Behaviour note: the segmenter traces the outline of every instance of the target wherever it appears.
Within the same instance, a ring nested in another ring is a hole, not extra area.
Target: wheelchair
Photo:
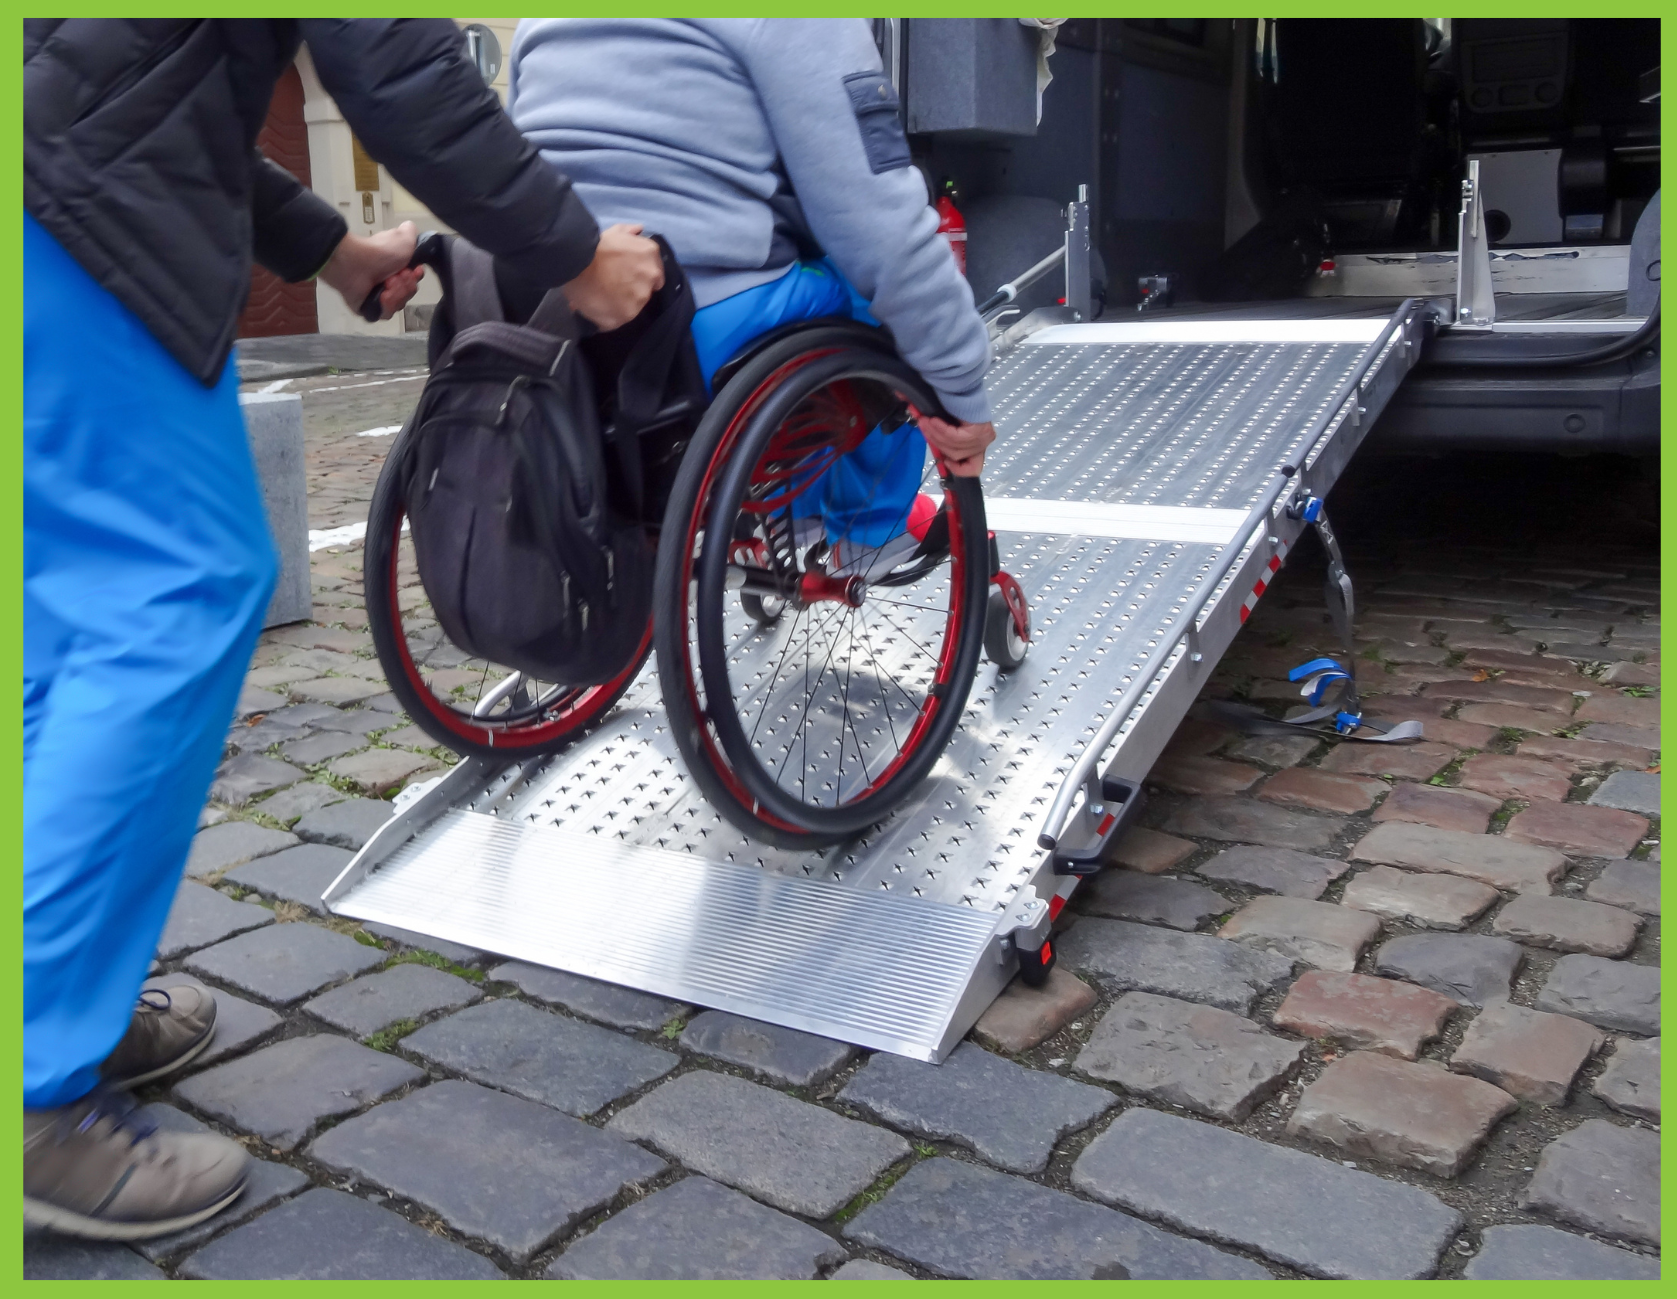
[[[461,754],[517,760],[562,751],[607,715],[653,655],[671,734],[693,779],[716,810],[747,835],[779,847],[806,849],[842,842],[886,818],[928,775],[959,724],[982,653],[1007,672],[1023,662],[1031,635],[1028,606],[1016,580],[1001,570],[978,479],[950,476],[934,452],[925,456],[920,491],[937,505],[934,516],[893,520],[886,546],[839,549],[808,504],[830,472],[849,472],[848,504],[866,513],[886,489],[855,468],[864,438],[916,438],[915,416],[940,411],[936,397],[896,351],[886,330],[828,317],[786,325],[760,336],[715,372],[708,401],[691,390],[640,427],[646,527],[655,546],[653,614],[633,657],[610,680],[584,685],[538,681],[453,646],[431,612],[419,579],[398,480],[408,428],[396,438],[372,496],[365,543],[364,588],[370,633],[393,693],[423,732]]]

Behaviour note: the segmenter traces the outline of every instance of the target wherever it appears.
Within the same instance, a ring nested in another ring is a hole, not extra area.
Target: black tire
[[[985,623],[984,644],[986,657],[1003,672],[1011,672],[1024,662],[1029,650],[1029,643],[1018,636],[1012,615],[1003,592],[998,587],[989,594]]]
[[[786,788],[766,763],[742,719],[731,679],[723,624],[733,606],[727,575],[736,546],[705,551],[700,536],[734,536],[738,510],[755,509],[767,536],[773,510],[750,495],[764,479],[753,472],[794,409],[807,410],[806,399],[842,384],[867,385],[866,392],[933,411],[936,402],[913,371],[891,353],[858,340],[854,330],[815,328],[777,343],[743,366],[718,395],[689,448],[666,513],[655,587],[654,635],[660,679],[674,735],[693,777],[718,811],[745,832],[779,846],[806,848],[843,841],[883,819],[918,786],[946,746],[964,707],[982,647],[988,542],[977,480],[951,478],[941,484],[953,528],[946,559],[919,565],[920,584],[881,580],[874,608],[905,603],[916,588],[930,592],[916,614],[928,614],[941,639],[923,700],[905,717],[897,751],[875,777],[863,754],[861,730],[849,730],[868,783],[848,798],[838,782],[830,799]],[[777,631],[793,638],[809,605],[793,600]],[[805,748],[800,762],[808,764],[810,709],[809,702],[791,728]],[[839,720],[837,775],[843,782],[847,731]],[[913,704],[914,677],[905,687],[893,676],[890,683]],[[766,695],[757,724],[772,710]],[[877,665],[883,656],[870,648],[867,661]],[[835,442],[822,453],[846,455]],[[783,463],[764,459],[764,473]],[[793,446],[805,435],[787,433]]]
[[[484,717],[473,717],[474,707],[511,672],[473,658],[450,643],[439,625],[425,617],[426,604],[402,609],[404,572],[418,580],[410,544],[402,533],[405,518],[400,479],[411,429],[404,428],[389,453],[373,491],[364,546],[363,579],[369,630],[390,689],[414,723],[438,743],[460,754],[510,760],[558,752],[569,746],[605,715],[633,682],[651,649],[650,625],[632,662],[608,683],[580,688],[540,682],[521,683],[522,704],[516,691]],[[481,683],[474,696],[471,682],[439,689],[437,660],[458,660],[483,667]]]
[[[775,597],[765,597],[752,592],[743,592],[740,597],[741,606],[754,621],[763,626],[771,626],[781,618],[785,608],[785,602]]]

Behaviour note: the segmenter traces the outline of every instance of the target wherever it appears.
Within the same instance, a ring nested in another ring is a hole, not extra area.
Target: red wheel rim
[[[393,637],[403,676],[421,699],[435,703],[425,711],[455,736],[480,746],[510,750],[548,746],[592,724],[608,707],[631,677],[639,670],[650,648],[652,630],[649,622],[634,657],[622,671],[605,683],[571,690],[543,709],[540,721],[487,726],[460,713],[435,695],[412,656],[403,624],[399,598],[399,559],[405,512],[398,511],[392,526],[387,592]]]

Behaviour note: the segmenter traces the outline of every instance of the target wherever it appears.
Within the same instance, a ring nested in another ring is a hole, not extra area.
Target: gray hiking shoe
[[[250,1160],[239,1144],[214,1133],[162,1133],[138,1112],[130,1095],[103,1087],[74,1104],[51,1110],[24,1111],[24,1224],[90,1239],[135,1240],[169,1234],[203,1221],[231,1204],[243,1192]]]
[[[216,1005],[213,995],[204,989],[186,984],[142,990],[131,1024],[114,1051],[101,1066],[102,1082],[113,1087],[134,1088],[185,1066],[208,1046],[215,1031]]]

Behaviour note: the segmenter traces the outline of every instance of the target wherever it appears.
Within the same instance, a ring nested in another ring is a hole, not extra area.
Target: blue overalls
[[[95,1087],[100,1064],[124,1035],[172,902],[277,575],[277,561],[238,402],[238,376],[231,357],[217,385],[206,389],[32,218],[25,214],[23,238],[24,321],[23,516],[23,935],[24,1104],[31,1109],[67,1105]]]
[[[822,516],[830,542],[847,541],[859,547],[877,547],[902,533],[922,481],[927,445],[917,429],[890,434],[875,431],[801,494],[793,509],[798,517]],[[826,316],[848,316],[868,324],[878,324],[859,295],[829,259],[797,263],[782,277],[697,310],[691,331],[707,386],[716,370],[753,339],[782,324]]]

